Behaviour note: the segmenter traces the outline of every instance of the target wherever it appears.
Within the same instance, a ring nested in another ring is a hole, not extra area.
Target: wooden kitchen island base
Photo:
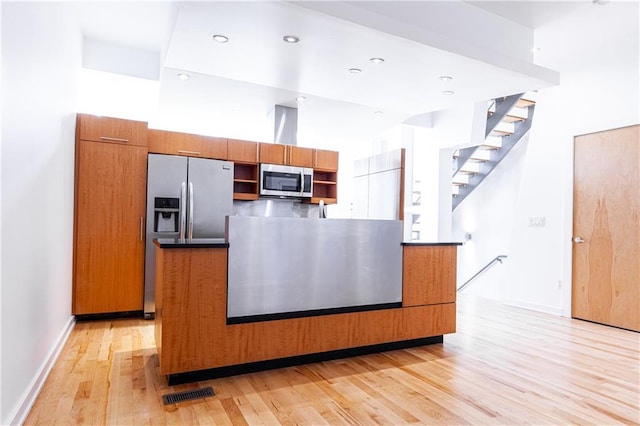
[[[451,300],[442,300],[442,294],[438,294],[438,302],[430,303],[428,294],[423,291],[422,300],[412,299],[411,306],[389,309],[227,325],[227,270],[228,244],[201,244],[197,246],[175,246],[167,248],[158,243],[156,258],[156,301],[155,334],[161,374],[177,381],[202,378],[185,374],[196,372],[223,375],[235,373],[228,367],[244,365],[249,368],[270,368],[269,364],[259,364],[271,360],[276,367],[278,362],[303,362],[305,356],[316,354],[335,357],[341,355],[339,351],[357,348],[364,350],[386,350],[388,344],[411,345],[442,342],[442,334],[455,333],[455,271],[456,245],[452,244],[430,248],[405,246],[403,251],[415,254],[404,258],[403,271],[411,271],[412,281],[402,283],[405,290],[412,286],[433,287],[428,281],[443,276],[431,270],[424,272],[424,265],[435,265],[429,254],[436,254],[440,260],[443,248],[451,259],[440,266],[448,268],[453,264],[453,272],[446,270],[447,281],[439,284],[453,289]]]

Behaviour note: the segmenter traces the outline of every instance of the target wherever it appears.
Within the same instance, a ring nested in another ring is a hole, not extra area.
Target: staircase
[[[452,205],[452,211],[475,189],[530,129],[536,103],[523,94],[515,94],[507,97],[491,100],[488,110],[484,144],[466,148],[455,151],[453,157],[453,185],[452,192],[453,196]]]

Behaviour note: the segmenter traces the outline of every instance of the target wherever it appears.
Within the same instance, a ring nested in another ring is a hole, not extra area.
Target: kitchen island
[[[344,293],[352,294],[347,299],[315,298],[314,293],[325,281],[309,276],[322,272],[314,269],[314,258],[305,263],[308,280],[299,276],[292,282],[311,283],[306,292],[312,300],[322,300],[321,304],[292,310],[291,306],[266,303],[256,304],[255,300],[265,300],[263,291],[249,304],[262,310],[265,306],[277,306],[277,312],[259,311],[254,315],[229,316],[229,279],[234,269],[256,267],[258,274],[240,275],[238,282],[246,284],[248,276],[256,293],[260,285],[273,286],[274,273],[265,270],[263,265],[279,261],[285,270],[290,261],[278,256],[279,245],[286,243],[287,238],[272,246],[269,252],[246,255],[247,264],[239,265],[232,262],[234,241],[240,246],[241,242],[234,237],[233,227],[246,225],[245,219],[229,217],[227,239],[211,240],[156,240],[156,300],[155,333],[161,375],[167,375],[170,384],[281,366],[383,350],[443,342],[443,334],[455,332],[456,260],[457,243],[417,244],[400,242],[400,232],[393,247],[369,247],[372,241],[364,237],[345,236],[358,263],[350,263],[345,276],[336,272],[339,268],[326,272],[325,276],[331,276],[332,283],[341,282],[329,293],[335,293],[346,286]],[[319,237],[315,243],[320,249],[334,252],[345,242],[330,230],[344,225],[341,219],[285,219],[289,221],[308,221],[310,232],[335,236],[325,242]],[[381,253],[393,253],[386,261],[388,269],[395,270],[394,262],[399,262],[399,273],[394,272],[377,283],[372,295],[367,293],[365,280],[349,286],[349,281],[363,279],[385,269],[385,263],[377,257]],[[272,223],[266,221],[244,229],[243,235],[252,235],[264,241]],[[380,229],[381,223],[362,224],[351,221],[353,227]],[[381,300],[374,297],[381,292],[392,289]],[[378,270],[369,271],[372,264],[378,264]],[[264,282],[260,282],[261,270],[265,273]],[[245,288],[244,298],[252,293]],[[358,275],[357,269],[363,270],[364,275]],[[364,297],[353,299],[359,292]],[[398,277],[400,286],[393,282]],[[391,282],[385,290],[385,281]]]

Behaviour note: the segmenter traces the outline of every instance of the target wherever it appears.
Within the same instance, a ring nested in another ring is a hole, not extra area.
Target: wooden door
[[[254,164],[259,162],[259,146],[258,142],[246,141],[242,140],[228,139],[228,153],[227,157],[229,161],[245,163],[252,163]]]
[[[73,314],[92,314],[143,310],[144,269],[144,224],[146,193],[146,173],[147,147],[85,141],[80,141],[77,145],[76,186],[76,215]]]
[[[285,164],[285,145],[278,144],[264,143],[259,143],[259,159],[260,163],[275,164]]]
[[[325,150],[316,149],[314,155],[314,166],[312,167],[319,169],[337,171],[338,169],[338,152]]]
[[[306,167],[310,168],[313,167],[314,154],[314,150],[310,148],[301,147],[293,146],[287,146],[286,149],[287,150],[286,157],[286,163],[293,166]]]
[[[640,125],[578,136],[574,140],[574,200],[572,317],[633,330],[640,332]]]

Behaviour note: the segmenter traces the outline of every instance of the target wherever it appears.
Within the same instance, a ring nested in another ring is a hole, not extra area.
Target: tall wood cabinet
[[[134,311],[143,310],[144,272],[144,226],[146,191],[147,136],[146,123],[80,114],[78,118],[76,146],[74,268],[73,297],[73,313],[77,315]]]

